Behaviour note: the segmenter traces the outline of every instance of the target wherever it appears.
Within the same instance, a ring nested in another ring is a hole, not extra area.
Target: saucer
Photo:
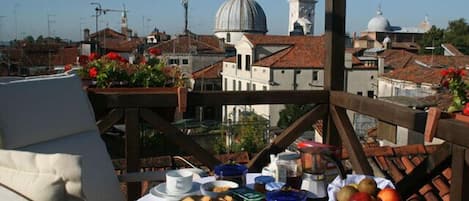
[[[192,188],[188,192],[181,194],[169,194],[166,189],[166,183],[162,183],[151,189],[150,192],[153,196],[159,197],[169,201],[177,201],[187,196],[200,194],[200,184],[195,182],[192,183]]]

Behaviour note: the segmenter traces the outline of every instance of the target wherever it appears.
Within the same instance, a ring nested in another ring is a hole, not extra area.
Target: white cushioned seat
[[[81,162],[81,157],[76,155],[64,154],[41,154],[30,152],[10,150],[0,150],[0,183],[32,199],[36,201],[50,201],[54,200],[61,201],[81,201],[85,200],[82,189]]]
[[[100,137],[89,101],[81,85],[81,80],[73,75],[64,75],[11,81],[0,83],[0,106],[0,138],[3,149],[11,149],[29,151],[39,153],[60,153],[77,155],[81,156],[82,164],[82,186],[86,199],[90,201],[117,201],[124,200],[112,163],[105,146]]]

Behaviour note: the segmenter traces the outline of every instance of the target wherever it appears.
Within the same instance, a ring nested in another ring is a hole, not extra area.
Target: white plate
[[[195,182],[194,182],[190,191],[183,194],[168,194],[166,190],[166,183],[162,183],[151,189],[150,192],[152,195],[160,198],[164,198],[165,200],[172,201],[178,201],[187,196],[194,195],[200,195],[200,184]]]

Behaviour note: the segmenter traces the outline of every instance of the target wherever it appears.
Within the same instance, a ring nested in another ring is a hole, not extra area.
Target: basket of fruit
[[[376,200],[387,201],[400,201],[402,200],[399,195],[391,181],[384,178],[368,176],[364,175],[357,175],[347,175],[346,179],[343,180],[339,177],[335,178],[328,186],[327,190],[328,192],[329,201],[372,201]]]

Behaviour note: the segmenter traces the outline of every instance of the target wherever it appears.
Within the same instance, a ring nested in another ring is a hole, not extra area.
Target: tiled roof
[[[233,56],[231,57],[226,58],[222,61],[226,62],[228,62],[235,63],[236,61],[236,56]]]
[[[288,47],[262,59],[254,63],[253,65],[273,68],[323,68],[325,59],[325,48],[324,37],[298,36],[275,36],[253,35],[247,35],[247,38],[254,44],[258,45],[262,44],[273,45],[275,44],[288,45]]]
[[[438,149],[439,145],[429,145],[425,146],[421,144],[410,145],[399,147],[391,147],[387,146],[383,147],[364,147],[365,154],[370,160],[377,165],[384,175],[395,183],[400,181],[425,159],[428,154],[434,153]],[[408,199],[408,201],[412,200],[442,200],[444,201],[449,200],[449,192],[452,172],[450,168],[446,168],[443,172],[432,179],[432,182],[424,185],[421,189]],[[348,154],[346,150],[344,150],[342,155],[344,160],[348,158]]]
[[[199,54],[223,54],[225,49],[220,48],[218,39],[214,36],[193,36],[181,35],[176,38],[168,41],[165,41],[152,47],[153,48],[157,48],[161,49],[163,54],[167,54],[175,52],[176,53],[190,53],[195,50]],[[194,47],[195,49],[190,49]]]
[[[455,46],[449,43],[444,43],[446,44],[442,44],[441,46],[452,54],[454,55],[452,56],[464,56],[464,54],[458,50]]]
[[[136,38],[132,38],[131,40],[112,39],[108,39],[105,41],[100,41],[100,45],[108,51],[119,52],[131,52],[137,49],[138,45],[142,44],[144,42],[140,39]]]
[[[219,61],[219,62],[203,68],[199,70],[192,73],[194,79],[216,79],[221,77],[220,72],[222,71],[223,65],[223,61]]]
[[[387,49],[380,53],[379,56],[384,57],[385,66],[389,67],[394,69],[403,67],[407,65],[415,54],[409,52],[404,50],[399,50]]]
[[[390,78],[392,79],[408,81],[415,83],[420,83],[439,84],[442,77],[440,73],[441,69],[422,67],[415,64],[413,65],[409,65],[405,67],[395,69],[389,72],[382,75],[384,77]]]
[[[438,67],[459,67],[457,68],[464,67],[469,67],[469,56],[456,56],[430,55],[421,55],[417,56],[414,56],[413,61],[418,61],[424,63],[429,66]]]
[[[98,34],[100,40],[102,40],[103,37],[106,37],[106,39],[113,39],[126,40],[126,36],[123,34],[114,30],[109,28],[105,28],[97,32],[90,34],[90,39],[95,39]]]

